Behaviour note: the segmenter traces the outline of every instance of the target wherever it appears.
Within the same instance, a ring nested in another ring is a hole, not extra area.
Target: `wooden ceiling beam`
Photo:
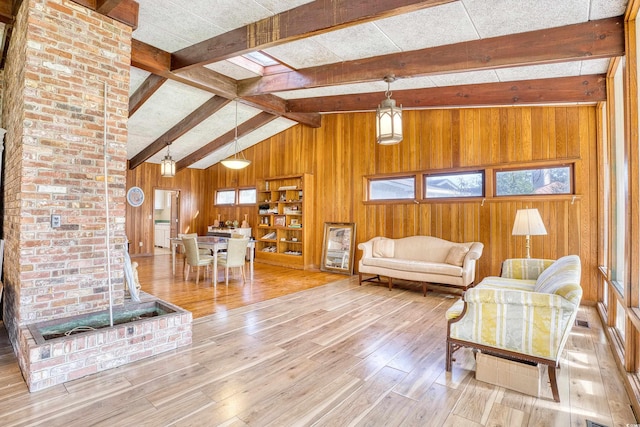
[[[74,2],[125,24],[135,29],[137,28],[138,24],[139,4],[134,0],[71,0]]]
[[[210,142],[201,148],[180,160],[176,162],[176,170],[179,171],[203,159],[215,151],[223,147],[230,142],[234,140],[235,136],[235,128]],[[262,112],[238,126],[238,138],[243,136],[263,126],[277,118],[277,116],[266,112]]]
[[[402,78],[530,65],[544,64],[565,61],[605,58],[625,55],[623,16],[560,27],[429,48],[325,65],[238,82],[239,96],[250,96],[298,89],[377,81],[382,81],[384,76],[393,74],[398,78]]]
[[[150,74],[147,78],[134,93],[129,99],[129,117],[131,117],[162,85],[168,78],[154,74]]]
[[[242,103],[273,114],[284,117],[302,124],[315,128],[319,128],[321,125],[321,115],[317,113],[300,113],[290,112],[287,101],[273,95],[258,95],[260,96],[246,97],[239,99]]]
[[[589,75],[572,77],[467,85],[393,91],[392,98],[405,109],[481,106],[570,103],[594,103],[606,100],[605,75]],[[384,97],[382,92],[290,100],[288,104],[291,111],[300,113],[317,112],[373,111]]]
[[[229,100],[221,97],[214,96],[170,129],[131,159],[129,163],[129,169],[134,169],[177,139],[182,136],[219,110],[230,102]]]
[[[177,72],[190,68],[204,65],[280,44],[358,24],[452,2],[453,0],[329,0],[317,0],[225,33],[175,52],[172,59],[172,71]]]

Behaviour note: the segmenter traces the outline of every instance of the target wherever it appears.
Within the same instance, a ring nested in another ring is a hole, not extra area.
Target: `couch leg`
[[[358,273],[359,279],[359,284],[361,287],[363,279],[362,278],[362,273]]]
[[[423,296],[426,297],[427,290],[427,286],[426,283],[424,283],[422,284],[423,292]]]
[[[392,283],[392,278],[390,277],[388,277],[388,281],[389,291],[393,290],[392,289],[393,284]]]
[[[556,367],[554,366],[548,366],[548,370],[549,378],[553,396],[554,401],[556,402],[560,402],[559,394],[556,375]]]

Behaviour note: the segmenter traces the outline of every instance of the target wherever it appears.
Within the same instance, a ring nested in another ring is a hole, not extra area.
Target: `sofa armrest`
[[[515,259],[508,259],[503,262],[502,267],[501,277],[525,280],[537,280],[538,276],[548,267],[556,261],[548,259],[522,258],[517,258]]]
[[[472,288],[464,293],[464,308],[459,317],[449,320],[449,337],[458,340],[553,360],[557,360],[563,349],[578,311],[578,307],[560,296],[552,294],[513,290]]]
[[[362,250],[363,252],[361,259],[364,258],[372,258],[373,256],[373,243],[375,240],[379,240],[381,237],[378,236],[373,238],[368,241],[358,244],[358,249]]]

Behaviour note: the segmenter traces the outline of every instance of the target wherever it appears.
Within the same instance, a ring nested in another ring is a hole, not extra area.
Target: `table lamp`
[[[530,235],[546,235],[547,232],[541,217],[539,213],[538,209],[521,209],[517,211],[512,232],[512,235],[522,235],[526,236],[526,258],[530,258]]]

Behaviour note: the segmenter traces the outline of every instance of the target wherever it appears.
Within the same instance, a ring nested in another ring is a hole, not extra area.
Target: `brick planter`
[[[33,325],[21,327],[19,331],[21,357],[19,358],[23,374],[31,392],[40,390],[88,375],[116,367],[191,344],[192,340],[191,324],[193,319],[191,313],[171,304],[158,300],[154,300],[150,303],[158,302],[160,306],[168,307],[173,312],[117,325],[44,341]]]

